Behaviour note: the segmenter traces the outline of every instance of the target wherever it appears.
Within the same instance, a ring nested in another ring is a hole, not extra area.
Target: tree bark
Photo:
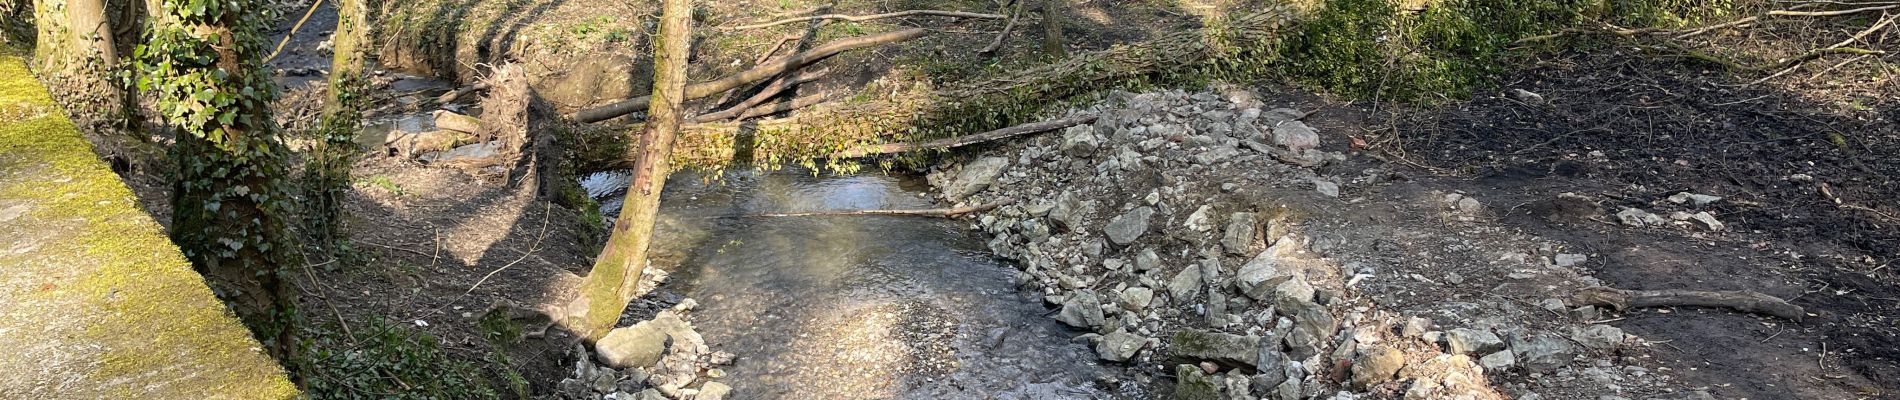
[[[68,109],[70,116],[95,140],[119,137],[103,134],[122,128],[127,109],[123,90],[114,76],[121,65],[112,27],[107,18],[106,2],[102,0],[68,0],[64,2],[63,14],[52,8],[54,1],[36,1],[36,22],[38,34],[35,53],[35,63],[41,75]],[[110,146],[119,146],[116,140],[110,140]]]
[[[177,132],[176,157],[178,175],[173,196],[173,240],[271,353],[281,359],[295,359],[297,344],[296,299],[285,274],[295,262],[296,243],[289,228],[293,200],[285,183],[284,148],[269,108],[275,97],[272,80],[262,66],[264,16],[256,11],[268,6],[261,0],[231,0],[199,13],[181,6],[155,10],[153,27],[139,63],[142,73],[140,86],[150,91],[165,114],[165,123]]]
[[[647,264],[646,255],[651,243],[653,227],[665,181],[670,171],[669,157],[675,136],[683,122],[682,102],[687,95],[686,66],[691,37],[691,0],[665,0],[656,44],[653,102],[639,142],[643,144],[623,206],[605,247],[597,258],[592,269],[582,282],[576,298],[565,309],[567,327],[590,341],[603,337],[618,321],[628,302],[639,295],[636,289]]]
[[[1044,31],[1042,46],[1044,52],[1053,57],[1067,57],[1062,31],[1061,0],[1043,0],[1042,8],[1043,14],[1042,24]]]
[[[366,0],[338,0],[336,4],[338,23],[333,35],[333,58],[327,95],[317,133],[320,140],[312,151],[306,177],[310,207],[306,220],[310,233],[318,242],[319,247],[328,252],[336,249],[342,238],[342,202],[350,181],[351,167],[360,150],[355,138],[361,121],[362,97],[367,86],[364,75],[365,64],[362,56],[367,38]]]

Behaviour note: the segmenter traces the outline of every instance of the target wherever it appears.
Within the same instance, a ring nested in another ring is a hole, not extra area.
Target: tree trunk
[[[172,238],[200,272],[275,357],[294,358],[296,345],[295,299],[284,274],[294,262],[294,244],[287,223],[292,201],[284,182],[283,147],[269,108],[275,97],[274,85],[261,63],[264,0],[231,0],[197,13],[186,7],[174,6],[155,11],[153,29],[137,63],[142,73],[140,86],[154,95],[168,128],[176,131],[177,143],[172,149],[179,176],[174,188]]]
[[[100,139],[114,136],[102,134],[123,127],[125,108],[123,92],[114,76],[121,65],[112,27],[108,22],[105,0],[66,0],[62,3],[54,0],[35,1],[37,36],[34,63],[43,79],[68,109],[70,115],[97,144]],[[116,141],[105,142],[116,147]]]
[[[1042,5],[1044,37],[1042,43],[1043,51],[1047,54],[1054,57],[1066,57],[1067,53],[1065,48],[1062,31],[1061,5],[1063,0],[1044,0]]]
[[[350,169],[360,149],[356,141],[356,133],[361,120],[362,98],[366,85],[364,76],[363,43],[367,38],[366,21],[367,6],[365,0],[336,0],[338,23],[333,35],[333,57],[327,97],[317,132],[319,143],[313,148],[306,174],[306,190],[309,194],[309,208],[305,220],[310,234],[325,252],[333,251],[341,239],[342,202],[350,180]]]
[[[628,302],[639,295],[636,289],[647,262],[646,258],[663,187],[670,168],[669,156],[676,135],[683,121],[681,104],[685,95],[686,65],[690,44],[691,0],[665,0],[656,44],[653,100],[639,142],[643,145],[623,207],[605,247],[581,285],[578,295],[567,307],[566,326],[591,341],[604,336],[618,321]]]

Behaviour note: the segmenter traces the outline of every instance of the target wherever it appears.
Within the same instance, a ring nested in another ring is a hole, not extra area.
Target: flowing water
[[[747,217],[755,214],[843,210],[935,207],[919,179],[876,175],[815,176],[807,171],[728,172],[721,182],[706,183],[701,175],[677,173],[664,190],[653,260],[673,273],[669,285],[701,303],[692,320],[714,349],[740,355],[723,380],[743,398],[988,398],[1021,399],[1105,398],[1134,396],[1103,389],[1102,381],[1113,381],[1118,369],[1098,364],[1088,346],[1068,340],[1081,332],[1068,330],[1047,316],[1051,312],[1013,282],[1014,269],[989,256],[981,238],[957,222],[938,218],[871,216]],[[589,176],[582,181],[609,214],[618,210],[627,174],[610,172]]]

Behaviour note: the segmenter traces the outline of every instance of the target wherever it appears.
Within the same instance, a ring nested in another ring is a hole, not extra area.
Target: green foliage
[[[332,330],[315,330],[305,343],[307,385],[306,389],[310,399],[469,399],[498,398],[494,383],[484,375],[481,367],[473,363],[456,359],[442,350],[438,340],[431,334],[389,321],[377,320],[365,327],[360,327],[354,337]],[[506,369],[506,362],[496,364]]]
[[[409,193],[406,190],[392,181],[388,176],[382,175],[376,175],[357,179],[355,183],[363,185],[379,188],[396,196],[403,196]]]
[[[190,259],[210,277],[218,294],[227,301],[266,346],[279,351],[287,350],[295,320],[294,303],[282,277],[295,260],[287,222],[295,205],[284,183],[286,151],[269,108],[278,92],[260,60],[266,45],[262,33],[274,16],[263,0],[182,0],[163,2],[162,9],[153,11],[155,23],[135,51],[139,90],[155,98],[157,111],[179,140],[171,149],[179,173],[173,196],[174,210],[173,239]]]

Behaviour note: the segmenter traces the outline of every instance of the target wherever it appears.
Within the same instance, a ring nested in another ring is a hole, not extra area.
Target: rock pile
[[[964,163],[938,167],[928,177],[947,201],[965,205],[1012,199],[1016,202],[978,215],[972,227],[987,234],[994,253],[1018,261],[1020,281],[1040,291],[1060,322],[1084,331],[1102,360],[1130,364],[1137,373],[1175,378],[1174,397],[1186,399],[1284,399],[1378,397],[1496,399],[1509,397],[1498,386],[1526,394],[1523,384],[1493,385],[1485,373],[1522,377],[1565,369],[1588,351],[1613,351],[1625,338],[1612,327],[1588,327],[1567,335],[1491,324],[1440,331],[1430,318],[1398,316],[1361,295],[1354,285],[1377,274],[1372,267],[1339,263],[1315,250],[1316,243],[1291,222],[1293,213],[1275,199],[1292,197],[1334,202],[1354,191],[1353,180],[1321,175],[1315,169],[1347,158],[1322,150],[1319,132],[1302,120],[1307,114],[1291,108],[1266,108],[1249,91],[1228,87],[1212,92],[1119,93],[1092,109],[1074,111],[1099,115],[1094,123],[1007,145]],[[1481,221],[1488,212],[1478,199],[1455,193],[1436,197],[1445,221]],[[1568,254],[1559,261],[1579,265],[1588,257]],[[1453,273],[1434,277],[1461,284],[1465,278]],[[1559,314],[1572,313],[1558,300]]]
[[[720,400],[726,398],[732,388],[714,380],[725,376],[721,366],[729,365],[736,357],[730,353],[710,351],[704,340],[683,316],[697,304],[694,300],[687,299],[671,308],[658,313],[653,319],[613,330],[595,344],[593,353],[577,344],[572,353],[575,363],[573,376],[562,380],[558,386],[559,396],[564,399],[660,400]]]

